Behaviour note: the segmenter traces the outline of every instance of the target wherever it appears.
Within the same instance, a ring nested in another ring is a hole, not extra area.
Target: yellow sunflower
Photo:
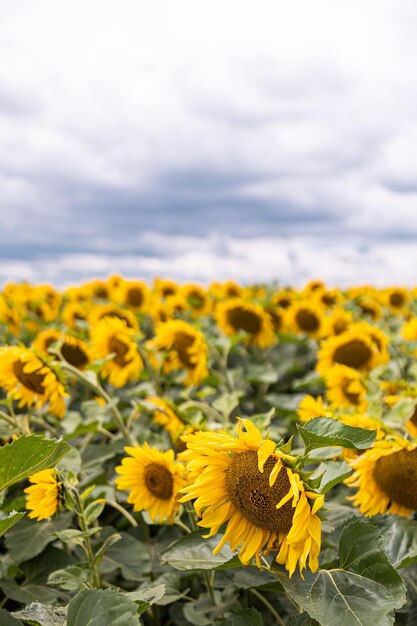
[[[328,337],[336,335],[340,335],[341,333],[346,331],[353,323],[352,314],[340,308],[341,309],[335,309],[331,314],[326,316],[323,322],[323,336]]]
[[[411,295],[409,290],[405,288],[400,287],[396,287],[385,290],[382,294],[382,302],[388,306],[392,313],[403,313],[407,307],[409,303]]]
[[[65,407],[64,398],[68,396],[56,373],[39,356],[29,349],[17,346],[0,348],[0,386],[7,390],[8,397],[17,401],[19,407],[30,406],[40,408],[48,404],[50,412],[59,417],[63,417],[65,413]]]
[[[276,552],[276,562],[285,565],[291,577],[298,565],[301,573],[306,566],[308,558],[311,571],[317,571],[321,539],[321,521],[316,512],[323,506],[324,497],[308,489],[297,472],[291,469],[288,463],[295,459],[279,451],[273,441],[262,438],[261,434],[249,420],[239,420],[236,427],[237,439],[227,434],[211,432],[201,432],[184,436],[188,449],[179,456],[187,462],[189,484],[183,488],[181,502],[193,500],[196,513],[201,519],[199,526],[210,529],[207,537],[218,533],[223,524],[227,524],[223,537],[215,549],[216,554],[226,542],[235,550],[240,547],[238,555],[242,563],[247,564],[254,556],[259,567],[261,554]]]
[[[277,292],[272,295],[272,302],[277,306],[282,309],[288,309],[296,297],[297,295],[295,291],[291,289],[284,289]]]
[[[209,287],[208,292],[213,296],[216,301],[220,300],[220,301],[232,298],[238,298],[242,297],[243,292],[243,288],[237,283],[230,280],[223,283],[213,282]]]
[[[350,498],[363,515],[371,516],[388,512],[409,517],[413,511],[417,510],[417,492],[416,488],[417,478],[417,444],[411,443],[399,437],[376,441],[373,446],[358,457],[350,462],[354,472],[345,482],[351,487],[358,487],[357,493]]]
[[[178,284],[171,280],[167,279],[155,278],[154,282],[153,287],[154,292],[158,298],[164,299],[170,296],[178,295],[177,294],[180,288]]]
[[[303,398],[304,399],[300,402],[297,414],[301,421],[306,422],[315,417],[328,417],[333,418],[334,416],[333,412],[327,407],[324,404],[321,396],[315,397],[308,395]]]
[[[328,400],[337,407],[348,407],[353,406],[358,411],[365,411],[367,407],[366,395],[367,390],[362,381],[362,377],[358,371],[349,367],[342,365],[336,365],[327,371],[324,377],[327,389],[326,395]]]
[[[212,301],[206,290],[201,286],[194,284],[188,284],[181,287],[180,293],[186,302],[193,316],[196,317],[207,315],[212,311]]]
[[[405,340],[410,341],[417,341],[417,317],[413,317],[407,322],[406,322],[402,328],[402,335]]]
[[[153,416],[154,422],[161,426],[169,433],[174,443],[185,430],[185,425],[172,409],[168,402],[157,397],[149,396],[145,400],[152,405],[154,409]]]
[[[127,307],[130,310],[136,312],[146,312],[148,306],[150,295],[149,287],[143,281],[131,281],[123,280],[120,284],[117,291],[116,298],[119,303]]]
[[[381,362],[380,354],[375,343],[368,332],[353,327],[348,330],[336,336],[329,338],[322,342],[321,346],[318,352],[318,357],[317,370],[324,376],[333,367],[338,364],[347,366],[362,371],[368,371],[372,369]]]
[[[273,328],[271,318],[265,310],[258,304],[252,303],[242,299],[233,299],[219,303],[216,309],[216,320],[219,327],[226,335],[233,335],[240,331],[244,331],[248,337],[248,342],[257,345],[263,349],[272,345],[276,342],[276,337]]]
[[[121,475],[115,479],[117,489],[130,491],[128,498],[128,502],[133,505],[133,511],[147,511],[152,521],[161,523],[166,521],[171,522],[178,508],[178,492],[185,483],[184,476],[184,468],[182,463],[174,461],[174,450],[162,452],[146,443],[142,446],[126,447],[125,450],[130,456],[123,458],[120,466],[116,467],[116,472]]]
[[[314,300],[301,300],[293,303],[287,310],[286,321],[287,327],[292,331],[298,333],[302,333],[314,338],[320,337],[323,332],[324,308]]]
[[[362,315],[366,316],[370,318],[375,321],[380,319],[382,316],[382,310],[380,305],[374,297],[363,295],[357,299],[356,303]]]
[[[61,354],[68,363],[81,370],[85,369],[91,360],[90,350],[87,344],[77,337],[51,329],[48,329],[39,333],[32,345],[33,349],[46,355],[49,354],[48,348],[55,342],[60,341],[61,346],[60,349]]]
[[[134,330],[128,327],[123,320],[115,317],[105,317],[93,327],[91,332],[92,348],[92,352],[93,358],[99,360],[113,354],[115,355],[104,363],[101,369],[101,373],[103,377],[108,379],[111,384],[116,387],[123,387],[129,381],[137,380],[143,367],[143,363],[139,354],[137,346],[133,338],[134,334]]]
[[[36,519],[39,521],[52,517],[60,508],[62,501],[62,483],[59,478],[57,472],[53,469],[47,469],[36,473],[29,477],[29,482],[33,483],[23,491],[28,495],[26,502],[26,508],[31,512],[27,515],[31,519]]]
[[[62,320],[69,329],[74,330],[81,326],[86,324],[88,317],[88,310],[87,305],[76,302],[71,302],[66,303],[62,311]]]
[[[166,352],[163,363],[164,372],[169,372],[180,369],[185,369],[187,373],[185,384],[197,385],[208,375],[207,364],[207,354],[208,348],[203,333],[193,327],[189,324],[181,320],[171,320],[167,322],[159,324],[156,329],[156,335],[154,339],[148,343],[149,347],[153,347]]]
[[[138,321],[131,311],[121,308],[113,304],[109,304],[107,305],[96,305],[90,312],[88,318],[88,323],[90,328],[94,328],[96,324],[106,317],[115,318],[123,321],[127,326],[137,332],[139,328]]]

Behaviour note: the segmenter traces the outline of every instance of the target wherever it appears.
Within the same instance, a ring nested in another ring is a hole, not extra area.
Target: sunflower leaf
[[[376,525],[381,531],[387,555],[393,566],[397,568],[403,568],[417,563],[417,530],[415,520],[410,519],[396,515],[395,514],[374,517],[372,523]]]
[[[335,419],[322,417],[315,417],[302,426],[297,424],[298,431],[304,442],[305,446],[305,454],[317,448],[332,446],[340,446],[345,448],[362,450],[371,447],[376,437],[376,430],[371,430],[363,428],[349,426],[342,423]]]
[[[89,589],[80,591],[71,601],[68,606],[67,621],[67,626],[107,626],[112,623],[112,626],[139,626],[140,624],[138,613],[140,609],[137,604],[120,593],[112,589],[100,590]],[[148,603],[143,603],[147,609],[149,605]]]
[[[348,464],[344,461],[337,461],[331,460],[326,462],[322,462],[309,480],[311,485],[311,479],[320,481],[317,487],[321,493],[326,493],[337,484],[341,482],[350,475],[352,471]]]
[[[25,513],[23,512],[20,513],[12,510],[8,516],[0,520],[0,537],[10,528],[13,526],[25,516]]]
[[[391,626],[394,622],[394,609],[399,609],[406,601],[406,590],[401,577],[390,563],[385,552],[381,534],[377,528],[368,522],[359,519],[348,521],[341,534],[339,544],[339,567],[314,573],[305,573],[304,581],[298,574],[289,579],[283,575],[278,576],[289,596],[299,604],[309,615],[323,626],[333,626],[337,623],[347,626]]]
[[[11,485],[22,480],[35,473],[55,466],[58,462],[71,448],[66,442],[52,439],[46,439],[39,435],[32,435],[28,436],[21,436],[11,443],[0,448],[0,492]]]
[[[57,607],[49,605],[42,604],[38,602],[34,602],[29,604],[26,608],[13,613],[13,616],[20,618],[26,623],[31,624],[36,624],[40,626],[64,626],[66,622],[66,608]]]
[[[202,538],[200,532],[196,531],[189,534],[173,544],[161,554],[161,559],[163,563],[167,563],[178,570],[208,570],[213,569],[226,563],[233,558],[233,553],[228,545],[223,546],[221,550],[215,555],[213,555],[213,550],[221,539],[221,535],[215,535],[209,538]]]

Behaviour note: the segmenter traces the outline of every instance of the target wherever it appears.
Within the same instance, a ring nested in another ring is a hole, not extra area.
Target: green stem
[[[189,408],[195,408],[199,409],[204,413],[205,413],[209,416],[213,417],[216,421],[222,423],[224,419],[224,416],[220,414],[217,410],[202,402],[191,400],[181,406],[181,410],[185,410]]]
[[[249,592],[256,596],[264,605],[270,612],[280,626],[286,626],[284,621],[283,620],[274,608],[264,596],[255,589],[250,587]]]
[[[146,352],[140,344],[137,345],[139,354],[142,360],[146,370],[151,378],[155,388],[156,395],[159,397],[163,397],[163,392],[160,380],[158,374],[152,366],[149,360]]]
[[[110,409],[121,432],[130,445],[135,445],[135,441],[133,439],[124,422],[123,418],[114,401],[107,393],[99,383],[95,383],[82,372],[67,362],[60,361],[59,364],[62,368],[72,373],[77,379],[81,381],[92,389],[105,400]]]
[[[101,589],[102,587],[100,573],[95,559],[90,537],[86,535],[84,547],[93,579],[93,584],[96,589]],[[85,518],[84,505],[82,500],[77,491],[71,490],[76,506],[76,511],[79,525],[81,530],[84,532],[88,532],[88,525]]]
[[[133,518],[127,510],[123,508],[120,504],[115,501],[108,500],[106,499],[105,501],[107,505],[108,505],[119,511],[131,524],[134,527],[138,527],[139,525],[137,521]]]

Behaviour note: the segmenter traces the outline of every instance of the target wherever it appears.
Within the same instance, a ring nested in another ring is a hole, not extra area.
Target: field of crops
[[[152,285],[113,276],[60,291],[48,285],[7,284],[0,295],[0,542],[0,625],[79,626],[204,626],[320,625],[366,626],[417,623],[417,289],[362,287],[337,290],[315,281],[300,289],[270,285],[241,286],[233,282],[214,283],[208,287],[156,279]]]

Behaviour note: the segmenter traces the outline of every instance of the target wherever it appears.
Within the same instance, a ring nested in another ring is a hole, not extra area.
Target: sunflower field
[[[60,291],[49,285],[7,284],[0,293],[0,626],[36,625],[41,626],[272,626],[355,626],[416,625],[417,617],[417,291],[400,287],[332,289],[315,280],[301,289],[271,285],[242,286],[232,281],[200,286],[156,278],[152,285],[115,275]]]

